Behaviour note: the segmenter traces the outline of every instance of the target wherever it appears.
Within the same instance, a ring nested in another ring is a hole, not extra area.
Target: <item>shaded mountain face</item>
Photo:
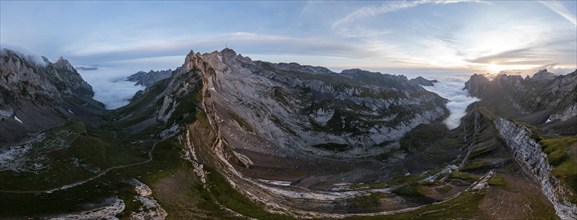
[[[173,71],[171,69],[167,70],[162,70],[158,71],[150,70],[149,72],[141,71],[138,72],[127,77],[128,82],[129,81],[134,82],[138,85],[142,85],[147,87],[151,85],[160,80],[165,79],[171,76]]]
[[[525,117],[526,121],[532,124],[538,124],[543,123],[549,119],[554,120],[558,119],[564,121],[577,116],[577,72],[556,76],[543,69],[530,78],[528,77],[524,79],[520,76],[499,75],[492,80],[489,80],[482,75],[473,75],[465,86],[471,95],[481,98],[483,103],[490,107],[502,116],[520,118]]]
[[[29,133],[39,131],[59,125],[71,118],[75,120],[95,121],[93,116],[99,115],[103,110],[102,104],[91,99],[94,93],[90,85],[86,83],[68,61],[61,57],[57,62],[51,63],[44,57],[44,64],[37,63],[28,58],[9,50],[4,50],[0,56],[0,119],[0,132],[2,137],[0,143],[6,143],[19,140]]]

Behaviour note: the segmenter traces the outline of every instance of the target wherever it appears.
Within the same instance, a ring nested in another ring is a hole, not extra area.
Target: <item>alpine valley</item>
[[[202,54],[191,51],[176,70],[140,72],[126,79],[147,87],[132,98],[128,105],[111,111],[95,100],[92,88],[66,59],[62,58],[53,63],[45,58],[40,60],[9,50],[0,52],[0,219],[7,219],[325,219],[577,219],[577,72],[556,75],[543,70],[529,77],[502,74],[488,79],[486,75],[474,75],[461,87],[480,100],[469,105],[457,128],[449,129],[443,122],[449,115],[448,100],[423,88],[438,82],[420,77],[416,79],[356,69],[334,72],[324,67],[255,61],[227,48],[220,51]]]

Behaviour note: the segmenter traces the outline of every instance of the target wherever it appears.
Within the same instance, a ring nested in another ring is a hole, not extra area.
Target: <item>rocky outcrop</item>
[[[141,202],[142,204],[138,211],[139,212],[131,212],[129,219],[134,220],[162,220],[166,218],[168,214],[160,205],[154,198],[152,195],[152,190],[145,184],[135,179],[134,179],[129,182],[135,187],[136,194],[135,199]]]
[[[550,164],[545,153],[541,149],[543,148],[530,137],[531,133],[527,128],[504,119],[499,118],[494,121],[495,126],[498,130],[500,135],[512,152],[515,159],[518,163],[525,171],[529,175],[534,178],[541,184],[541,188],[544,194],[550,201],[553,205],[558,216],[562,219],[577,219],[577,206],[569,202],[566,196],[569,195],[569,189],[564,188],[558,179],[551,174],[553,168]]]
[[[81,120],[88,122],[105,110],[102,104],[92,99],[94,93],[90,85],[86,83],[67,60],[60,58],[56,63],[52,63],[44,57],[44,61],[35,61],[25,56],[4,48],[0,56],[0,144],[18,141],[30,133],[39,131],[62,124],[69,119]]]
[[[140,71],[128,77],[127,78],[128,81],[136,82],[136,85],[142,85],[147,87],[159,81],[167,78],[171,76],[173,72],[173,70],[169,69],[167,70],[163,70],[157,71],[151,70],[148,72]]]

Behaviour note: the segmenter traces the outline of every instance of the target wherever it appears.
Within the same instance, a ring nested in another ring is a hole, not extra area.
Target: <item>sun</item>
[[[486,69],[491,73],[499,73],[503,68],[502,66],[492,63],[486,66]]]

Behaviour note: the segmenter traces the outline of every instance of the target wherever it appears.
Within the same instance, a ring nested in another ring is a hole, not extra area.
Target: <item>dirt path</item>
[[[159,142],[160,141],[156,141],[148,153],[148,160],[140,162],[131,164],[110,167],[98,174],[90,178],[79,181],[73,183],[58,187],[46,190],[21,190],[23,191],[17,190],[0,190],[1,193],[10,193],[27,194],[31,194],[50,193],[71,188],[84,184],[100,177],[104,175],[113,170],[115,170],[130,167],[144,164],[149,162],[153,160],[153,156],[152,153]]]

